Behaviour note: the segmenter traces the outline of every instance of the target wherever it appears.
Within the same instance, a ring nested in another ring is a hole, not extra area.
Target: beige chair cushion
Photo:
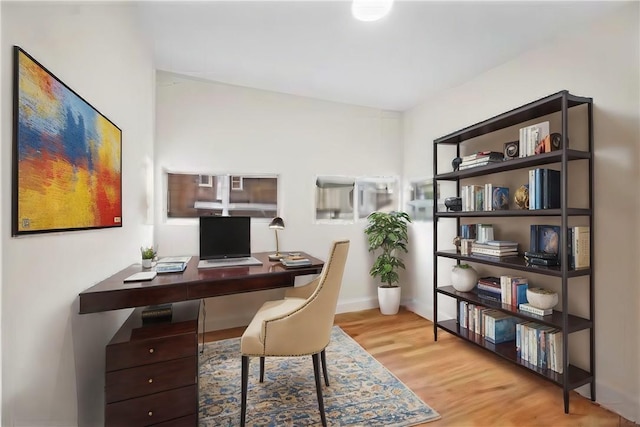
[[[288,298],[283,300],[271,301],[265,302],[256,314],[242,336],[241,344],[242,354],[260,355],[264,355],[264,337],[262,332],[263,320],[275,317],[279,317],[300,308],[307,300],[299,298]]]

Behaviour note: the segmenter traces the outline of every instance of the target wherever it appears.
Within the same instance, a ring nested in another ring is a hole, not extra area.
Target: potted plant
[[[157,255],[157,250],[153,247],[141,247],[142,265],[143,268],[150,268],[152,267],[152,263],[155,258]]]
[[[398,270],[406,267],[399,256],[401,251],[407,253],[408,235],[407,224],[411,222],[410,218],[406,212],[391,211],[393,212],[373,212],[368,217],[368,224],[365,230],[368,240],[368,248],[369,252],[381,251],[377,257],[369,273],[374,278],[379,277],[382,283],[378,288],[378,297],[381,314],[397,314],[400,303],[400,287],[398,286],[399,278]]]

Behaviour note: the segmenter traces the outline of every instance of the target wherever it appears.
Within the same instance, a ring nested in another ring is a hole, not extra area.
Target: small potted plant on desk
[[[368,240],[368,248],[370,253],[381,249],[381,253],[377,257],[370,271],[370,275],[375,278],[379,277],[382,282],[378,287],[378,297],[381,314],[396,314],[399,309],[401,292],[398,285],[399,279],[398,269],[406,267],[399,255],[400,250],[407,253],[408,233],[406,224],[412,222],[406,212],[374,212],[368,216],[368,224],[365,230]]]
[[[143,268],[151,268],[153,264],[152,264],[155,257],[156,257],[157,253],[156,249],[153,247],[141,247],[142,265]]]

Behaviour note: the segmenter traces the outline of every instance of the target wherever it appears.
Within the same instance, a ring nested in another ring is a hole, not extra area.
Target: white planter
[[[462,268],[457,265],[455,265],[452,270],[451,277],[451,281],[452,285],[457,291],[462,292],[468,292],[472,290],[476,285],[478,280],[478,275],[475,269],[470,266],[467,268]]]
[[[151,259],[142,259],[142,267],[145,268],[151,268],[153,260]]]
[[[393,315],[398,313],[400,304],[401,292],[401,287],[386,287],[378,286],[378,295],[379,307],[382,314],[387,315]]]

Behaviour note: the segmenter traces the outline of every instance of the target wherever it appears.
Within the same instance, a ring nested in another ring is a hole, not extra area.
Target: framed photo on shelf
[[[122,227],[121,148],[122,133],[119,128],[20,47],[13,46],[13,151],[12,194],[12,235],[117,227]]]

